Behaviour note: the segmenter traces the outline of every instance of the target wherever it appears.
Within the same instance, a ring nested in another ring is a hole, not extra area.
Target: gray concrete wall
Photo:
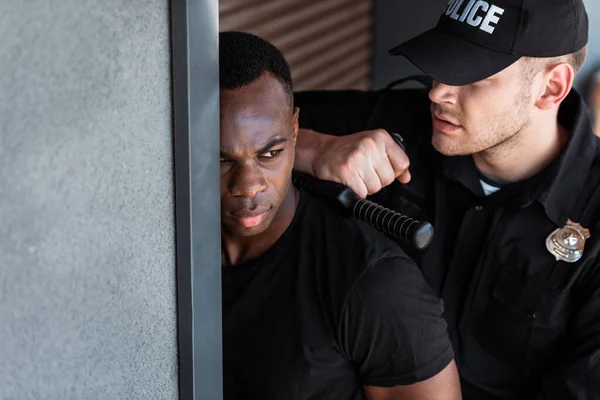
[[[0,3],[0,221],[0,399],[82,400],[87,399],[177,399],[177,358],[170,69],[169,2],[162,0],[140,0],[133,2],[118,0],[5,0]]]

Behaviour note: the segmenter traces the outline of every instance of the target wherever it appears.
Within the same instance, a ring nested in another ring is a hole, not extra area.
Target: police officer
[[[466,400],[507,399],[600,399],[600,141],[593,133],[589,113],[579,94],[572,87],[575,76],[586,56],[588,33],[587,15],[582,0],[451,0],[435,28],[392,49],[391,54],[404,56],[434,80],[430,92],[412,89],[371,92],[320,92],[296,94],[296,102],[302,112],[295,167],[318,177],[347,184],[362,196],[374,193],[377,201],[432,222],[436,231],[434,241],[424,253],[414,255],[431,287],[442,297]],[[406,142],[406,153],[390,138],[389,131],[401,132]]]

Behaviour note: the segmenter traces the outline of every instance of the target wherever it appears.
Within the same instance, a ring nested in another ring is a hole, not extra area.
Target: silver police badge
[[[557,229],[550,234],[546,240],[546,246],[549,252],[555,257],[557,261],[563,261],[573,263],[581,259],[584,250],[585,242],[590,236],[589,230],[584,228],[578,223],[568,220],[565,226],[562,228]]]

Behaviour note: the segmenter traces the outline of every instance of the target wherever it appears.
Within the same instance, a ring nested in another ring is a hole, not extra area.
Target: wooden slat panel
[[[359,53],[357,54],[350,54],[339,62],[323,71],[314,74],[310,74],[302,78],[296,90],[309,90],[314,87],[323,89],[340,88],[365,88],[353,83],[348,86],[348,81],[352,82],[348,76],[356,76],[354,70],[361,70],[360,78],[364,78],[366,70],[367,80],[370,75],[370,68],[365,53]],[[357,78],[356,82],[365,82]]]
[[[368,65],[363,62],[361,66],[355,67],[351,67],[347,70],[342,72],[340,79],[336,80],[335,85],[336,86],[332,86],[327,83],[323,83],[321,87],[325,90],[333,90],[337,87],[352,87],[356,89],[363,90],[367,90],[370,88],[371,76],[371,70]],[[362,82],[365,84],[363,86],[357,85],[356,82]]]
[[[311,37],[300,42],[286,51],[286,57],[289,63],[296,64],[301,63],[303,59],[307,60],[313,57],[317,57],[322,54],[327,52],[332,48],[354,40],[366,40],[370,45],[370,38],[362,33],[371,29],[371,18],[368,16],[360,16],[349,24],[342,24],[338,26],[330,26],[326,31],[314,33]],[[360,50],[364,50],[363,46]]]
[[[330,48],[327,52],[322,53],[319,57],[315,57],[302,63],[295,68],[296,76],[301,82],[315,76],[322,75],[330,75],[349,60],[358,58],[366,61],[368,53],[360,50],[369,42],[367,37],[361,36],[356,39],[351,41],[347,41],[335,47]]]
[[[236,30],[254,33],[268,40],[281,49],[291,67],[295,90],[342,89],[370,89],[371,83],[372,0],[324,0],[316,1],[294,0],[265,1],[253,0],[221,0],[219,4],[220,22],[220,30]]]
[[[219,12],[220,16],[221,16],[233,13],[237,13],[248,8],[255,7],[260,4],[266,2],[261,0],[255,0],[251,1],[249,0],[245,1],[233,0],[219,0]]]
[[[290,34],[283,33],[276,38],[279,48],[283,51],[287,51],[310,41],[316,41],[321,40],[330,33],[342,28],[346,25],[352,25],[354,20],[361,17],[371,21],[370,3],[362,1],[347,6],[340,12],[321,15],[318,19],[310,21],[309,26],[304,29],[297,29]],[[367,30],[361,32],[363,35],[366,31],[370,36],[370,26]]]

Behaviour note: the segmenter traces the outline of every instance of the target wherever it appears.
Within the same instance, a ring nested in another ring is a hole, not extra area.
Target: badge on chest
[[[590,237],[589,230],[584,228],[578,223],[568,220],[565,226],[554,231],[546,238],[546,246],[549,252],[555,257],[557,261],[563,261],[571,263],[577,262],[582,257],[586,240]]]

